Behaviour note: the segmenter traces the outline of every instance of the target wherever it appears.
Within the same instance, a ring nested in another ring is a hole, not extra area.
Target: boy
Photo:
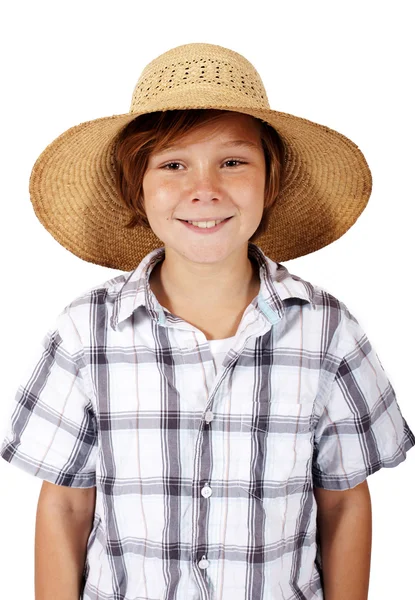
[[[371,188],[370,170],[358,148],[341,134],[299,118],[270,110],[260,77],[248,61],[233,51],[207,44],[188,44],[166,52],[148,65],[137,82],[130,113],[80,124],[54,141],[37,160],[31,178],[31,198],[39,218],[60,243],[85,260],[128,271],[93,288],[67,305],[47,334],[29,379],[20,387],[10,428],[0,456],[44,480],[39,500],[36,528],[36,599],[220,599],[225,600],[366,599],[369,585],[371,518],[367,476],[381,468],[397,466],[415,444],[415,438],[401,414],[393,389],[369,340],[347,306],[327,292],[291,273],[271,256],[286,260],[317,250],[347,232],[367,203]]]

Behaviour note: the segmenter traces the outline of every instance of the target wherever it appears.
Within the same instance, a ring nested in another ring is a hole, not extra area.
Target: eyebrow
[[[230,140],[220,145],[223,147],[227,147],[234,146],[245,147],[249,149],[260,149],[260,145],[256,143],[246,140]],[[165,152],[171,150],[177,150],[181,148],[180,145],[170,145],[161,149],[160,148],[160,152]]]

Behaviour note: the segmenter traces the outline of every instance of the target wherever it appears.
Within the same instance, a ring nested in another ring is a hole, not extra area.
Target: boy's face
[[[214,262],[225,259],[231,253],[245,248],[249,239],[258,227],[263,215],[265,183],[265,159],[260,136],[260,124],[248,115],[237,113],[228,113],[223,115],[219,121],[205,125],[181,138],[174,147],[151,155],[143,180],[144,206],[151,228],[166,247],[193,261],[200,262]],[[212,232],[185,224],[181,220],[205,221],[227,218],[232,217]],[[253,145],[239,145],[233,142],[242,140]]]

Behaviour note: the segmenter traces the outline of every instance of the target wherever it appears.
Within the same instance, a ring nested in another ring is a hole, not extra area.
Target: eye
[[[239,159],[230,159],[226,161],[225,164],[229,163],[233,163],[246,164],[246,162],[238,160]]]
[[[163,169],[170,170],[178,170],[176,169],[171,169],[170,166],[173,165],[180,165],[180,163],[176,162],[169,162],[171,163],[167,163],[167,164],[162,166],[161,168]],[[170,168],[167,168],[168,167]]]
[[[173,161],[164,165],[160,168],[170,170],[177,170],[179,169],[174,167],[178,166],[179,168],[181,165],[180,163],[176,162]],[[236,159],[228,159],[224,164],[232,163],[245,164],[246,164],[246,162]],[[233,166],[235,165],[230,165]]]

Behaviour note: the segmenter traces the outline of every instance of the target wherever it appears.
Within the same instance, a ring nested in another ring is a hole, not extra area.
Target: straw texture
[[[134,90],[129,113],[100,118],[82,123],[67,130],[46,147],[35,163],[30,177],[29,190],[34,210],[39,220],[58,242],[72,253],[86,261],[121,270],[133,270],[147,253],[164,244],[152,231],[140,226],[128,230],[124,227],[130,215],[117,196],[112,157],[115,137],[125,125],[142,113],[175,109],[211,108],[235,111],[251,115],[265,121],[277,130],[287,149],[282,187],[270,218],[268,230],[254,242],[274,261],[285,261],[316,251],[341,237],[355,222],[366,206],[372,189],[371,173],[364,156],[355,143],[343,135],[327,127],[299,117],[270,109],[266,91],[258,73],[250,62],[237,52],[213,44],[195,43],[176,47],[153,60],[143,70]]]

